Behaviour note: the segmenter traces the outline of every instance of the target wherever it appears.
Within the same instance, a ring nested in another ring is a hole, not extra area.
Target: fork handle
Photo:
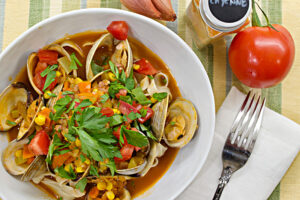
[[[229,182],[230,179],[232,174],[232,171],[230,167],[226,167],[225,169],[224,167],[221,177],[219,179],[219,183],[213,198],[213,200],[219,200],[223,191],[223,190],[228,182]]]

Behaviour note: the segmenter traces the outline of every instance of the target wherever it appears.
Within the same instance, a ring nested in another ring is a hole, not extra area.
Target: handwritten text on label
[[[217,5],[215,4],[221,4],[222,7],[226,6],[224,5],[229,6],[236,6],[247,7],[247,0],[210,0],[210,4],[215,5],[213,4]]]

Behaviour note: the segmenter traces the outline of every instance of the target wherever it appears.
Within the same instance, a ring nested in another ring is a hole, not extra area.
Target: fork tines
[[[229,139],[231,144],[246,150],[252,151],[255,142],[261,125],[262,119],[265,103],[265,98],[261,98],[260,94],[255,94],[251,91],[249,91],[235,119],[230,131],[230,135]]]

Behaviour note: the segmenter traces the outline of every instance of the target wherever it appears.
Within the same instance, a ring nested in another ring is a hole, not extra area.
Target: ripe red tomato
[[[109,117],[113,116],[114,115],[114,111],[110,108],[107,107],[103,108],[102,108],[100,112],[101,113],[106,116]]]
[[[31,141],[28,147],[31,152],[32,152],[36,155],[47,155],[48,153],[49,146],[50,144],[50,140],[48,135],[44,130],[39,130]]]
[[[276,30],[269,27],[250,27],[238,33],[232,41],[229,51],[229,62],[233,72],[241,82],[248,86],[256,88],[265,88],[273,86],[282,81],[289,71],[293,63],[295,52],[295,46],[291,35],[283,26],[275,24],[274,26]]]
[[[107,29],[116,39],[121,40],[126,40],[128,36],[128,32],[129,28],[128,24],[124,21],[112,21],[110,25],[107,28]]]
[[[58,54],[56,51],[46,50],[39,50],[38,53],[39,61],[42,62],[46,63],[50,65],[52,65],[57,64]]]
[[[149,61],[144,58],[143,58],[139,60],[134,63],[140,66],[139,69],[135,70],[136,71],[141,74],[148,75],[154,75],[158,72]]]
[[[119,109],[120,111],[123,115],[127,115],[131,113],[132,112],[137,113],[138,111],[135,107],[121,100],[120,101]]]
[[[122,156],[122,158],[116,158],[116,157],[114,158],[115,162],[118,162],[116,163],[128,160],[132,157],[132,154],[134,150],[134,146],[129,144],[125,144],[120,150],[120,152]]]
[[[154,111],[149,107],[144,108],[147,110],[146,116],[144,117],[138,118],[138,120],[140,123],[144,123],[150,119],[154,113]]]

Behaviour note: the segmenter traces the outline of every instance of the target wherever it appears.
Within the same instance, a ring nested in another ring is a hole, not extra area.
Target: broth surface
[[[133,198],[138,196],[142,194],[155,184],[167,171],[170,167],[175,159],[179,149],[169,147],[163,157],[159,158],[159,164],[155,167],[150,170],[144,177],[138,178],[134,180],[130,180],[127,185],[127,188],[130,192]],[[128,37],[128,39],[131,46],[134,58],[145,58],[150,61],[155,68],[167,75],[169,79],[169,84],[168,86],[170,89],[174,100],[181,95],[180,91],[174,78],[165,63],[155,54],[148,48],[139,41],[133,38]],[[84,66],[85,66],[86,59],[85,59],[92,45],[84,46],[82,45],[87,42],[94,42],[105,32],[101,31],[96,32],[92,31],[85,32],[79,33],[73,35],[69,35],[53,43],[58,43],[58,44],[67,39],[71,40],[78,44],[83,51],[85,57],[83,58],[75,52],[76,56]],[[20,71],[15,80],[15,81],[22,82],[26,85],[34,96],[37,96],[30,84],[27,76],[26,65]],[[8,140],[11,141],[16,138],[18,131],[18,127],[15,127],[9,131],[8,136]],[[44,185],[40,184],[37,187],[47,192],[50,196],[55,197],[52,191]],[[81,67],[78,67],[78,76],[85,80],[85,67]],[[107,50],[104,48],[100,49],[95,53],[99,55]],[[86,198],[84,197],[76,199],[79,200],[83,200]]]

